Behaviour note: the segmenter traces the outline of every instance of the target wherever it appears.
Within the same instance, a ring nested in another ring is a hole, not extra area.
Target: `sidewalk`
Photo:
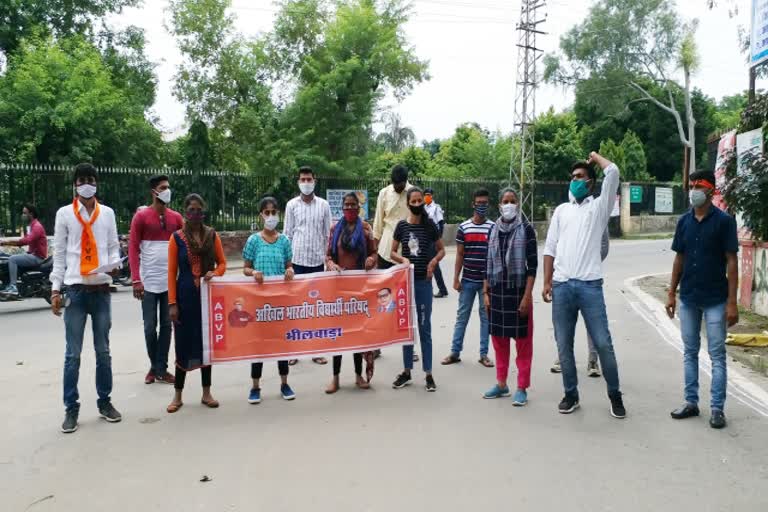
[[[768,376],[768,348],[744,347],[726,345],[727,350],[732,359],[742,364],[761,375]],[[768,318],[740,308],[740,320],[736,325],[728,329],[729,334],[754,334],[768,331]],[[669,286],[670,274],[646,277],[637,283],[641,289],[652,296],[664,305],[666,303]]]

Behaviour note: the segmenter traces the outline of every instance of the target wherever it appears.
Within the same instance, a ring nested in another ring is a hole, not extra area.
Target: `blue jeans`
[[[426,373],[430,373],[432,369],[432,347],[431,320],[433,296],[431,280],[418,280],[414,282],[414,292],[417,309],[419,335],[422,354],[421,358],[423,371]],[[413,367],[413,345],[403,346],[403,354],[404,368],[410,371]]]
[[[705,322],[709,353],[712,369],[711,398],[711,408],[722,411],[726,400],[727,371],[725,342],[726,336],[726,303],[703,308],[681,302],[679,311],[684,351],[685,401],[690,404],[698,404],[699,397],[698,393],[699,389],[698,375],[699,371],[698,360],[701,343],[700,339],[702,316]]]
[[[113,382],[109,344],[109,333],[111,326],[111,298],[109,292],[87,292],[83,289],[71,288],[67,292],[69,303],[64,312],[66,347],[63,380],[63,400],[67,411],[78,411],[80,406],[78,388],[80,360],[87,317],[91,315],[91,320],[96,358],[96,387],[99,407],[110,402],[110,397]]]
[[[156,376],[164,376],[167,370],[168,357],[171,338],[171,322],[169,316],[168,293],[153,293],[145,291],[142,306],[145,341],[151,369]],[[159,317],[159,334],[158,331],[158,315]]]
[[[34,268],[42,263],[43,259],[33,254],[25,253],[27,254],[20,254],[11,256],[8,260],[9,276],[9,284],[15,286],[16,286],[18,277],[18,270],[21,268]]]
[[[459,303],[453,337],[452,344],[451,353],[457,355],[462,352],[465,334],[476,296],[478,300],[478,308],[480,320],[480,356],[483,357],[487,356],[489,347],[489,326],[487,312],[483,300],[483,283],[479,283],[462,279],[461,284],[462,287],[459,296]]]
[[[609,328],[603,292],[603,280],[583,281],[572,279],[566,282],[553,282],[553,301],[552,316],[561,367],[565,394],[578,399],[578,381],[574,355],[574,334],[579,312],[581,313],[598,354],[609,396],[614,396],[620,392],[620,388],[617,364]]]

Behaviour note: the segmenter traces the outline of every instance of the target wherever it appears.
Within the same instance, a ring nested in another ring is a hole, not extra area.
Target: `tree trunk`
[[[690,86],[690,70],[684,70],[685,76],[685,89],[686,109],[688,136],[688,145],[690,153],[688,171],[690,176],[690,171],[696,172],[696,153],[695,148],[696,144],[695,137],[695,119],[693,113]]]

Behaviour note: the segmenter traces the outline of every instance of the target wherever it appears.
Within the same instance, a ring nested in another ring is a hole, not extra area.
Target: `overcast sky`
[[[414,14],[406,27],[407,38],[419,57],[429,61],[430,80],[417,86],[409,97],[400,104],[389,98],[383,104],[399,112],[405,125],[413,128],[419,140],[450,137],[457,125],[473,121],[492,130],[511,131],[513,124],[515,71],[517,56],[515,24],[519,17],[520,0],[414,0]],[[745,90],[748,86],[748,69],[744,55],[739,52],[738,26],[749,28],[751,0],[733,0],[740,13],[731,19],[726,6],[711,11],[706,8],[706,0],[677,0],[679,12],[686,19],[699,18],[700,25],[697,36],[702,63],[700,71],[694,78],[694,85],[716,99]],[[163,27],[167,17],[167,0],[145,0],[143,8],[128,10],[114,22],[118,25],[138,25],[146,30],[149,58],[158,65],[159,88],[154,113],[160,120],[160,128],[169,132],[179,132],[184,125],[184,107],[172,96],[173,76],[181,57],[173,39]],[[560,36],[586,16],[591,2],[583,0],[550,0],[542,11],[547,13],[547,20],[540,28],[549,34],[539,37],[538,46],[549,52],[557,49]],[[271,0],[232,0],[238,30],[248,36],[270,31],[276,10]],[[570,91],[543,85],[537,94],[537,111],[541,112],[552,106],[557,110],[567,108],[574,100]]]

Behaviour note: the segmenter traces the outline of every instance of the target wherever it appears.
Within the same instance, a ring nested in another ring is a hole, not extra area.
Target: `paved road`
[[[560,378],[547,370],[555,354],[549,307],[537,299],[534,368],[528,408],[514,408],[510,400],[485,401],[480,394],[494,382],[494,371],[476,364],[478,322],[471,323],[462,365],[435,368],[438,392],[430,395],[417,385],[398,392],[389,387],[402,362],[398,350],[388,350],[378,362],[373,391],[354,391],[351,357],[344,361],[342,391],[331,397],[322,393],[332,370],[305,361],[292,370],[291,381],[299,397],[293,404],[279,399],[276,367],[268,366],[263,384],[264,402],[254,407],[246,402],[250,374],[246,365],[214,368],[214,393],[223,405],[218,411],[197,406],[198,376],[189,378],[185,408],[173,417],[163,412],[173,392],[166,384],[143,385],[146,368],[139,307],[126,290],[114,297],[112,340],[115,380],[113,400],[125,419],[114,426],[96,419],[93,352],[85,351],[81,371],[81,430],[70,436],[61,435],[61,370],[64,350],[62,321],[32,303],[0,307],[0,399],[5,427],[0,442],[0,497],[3,511],[29,511],[301,510],[355,511],[508,509],[535,510],[637,510],[756,511],[768,508],[768,419],[730,397],[726,408],[731,423],[727,431],[711,431],[705,417],[678,423],[670,420],[667,412],[680,403],[682,391],[681,357],[629,304],[623,282],[628,277],[668,270],[671,259],[667,241],[651,242],[614,242],[607,263],[607,301],[629,416],[624,422],[610,417],[603,380],[581,379],[582,410],[565,417],[555,411],[562,394]],[[448,352],[456,306],[455,294],[434,304],[435,362]],[[586,344],[580,327],[578,360],[582,376],[586,360]],[[200,484],[203,474],[214,480]],[[701,391],[708,396],[707,378]]]

